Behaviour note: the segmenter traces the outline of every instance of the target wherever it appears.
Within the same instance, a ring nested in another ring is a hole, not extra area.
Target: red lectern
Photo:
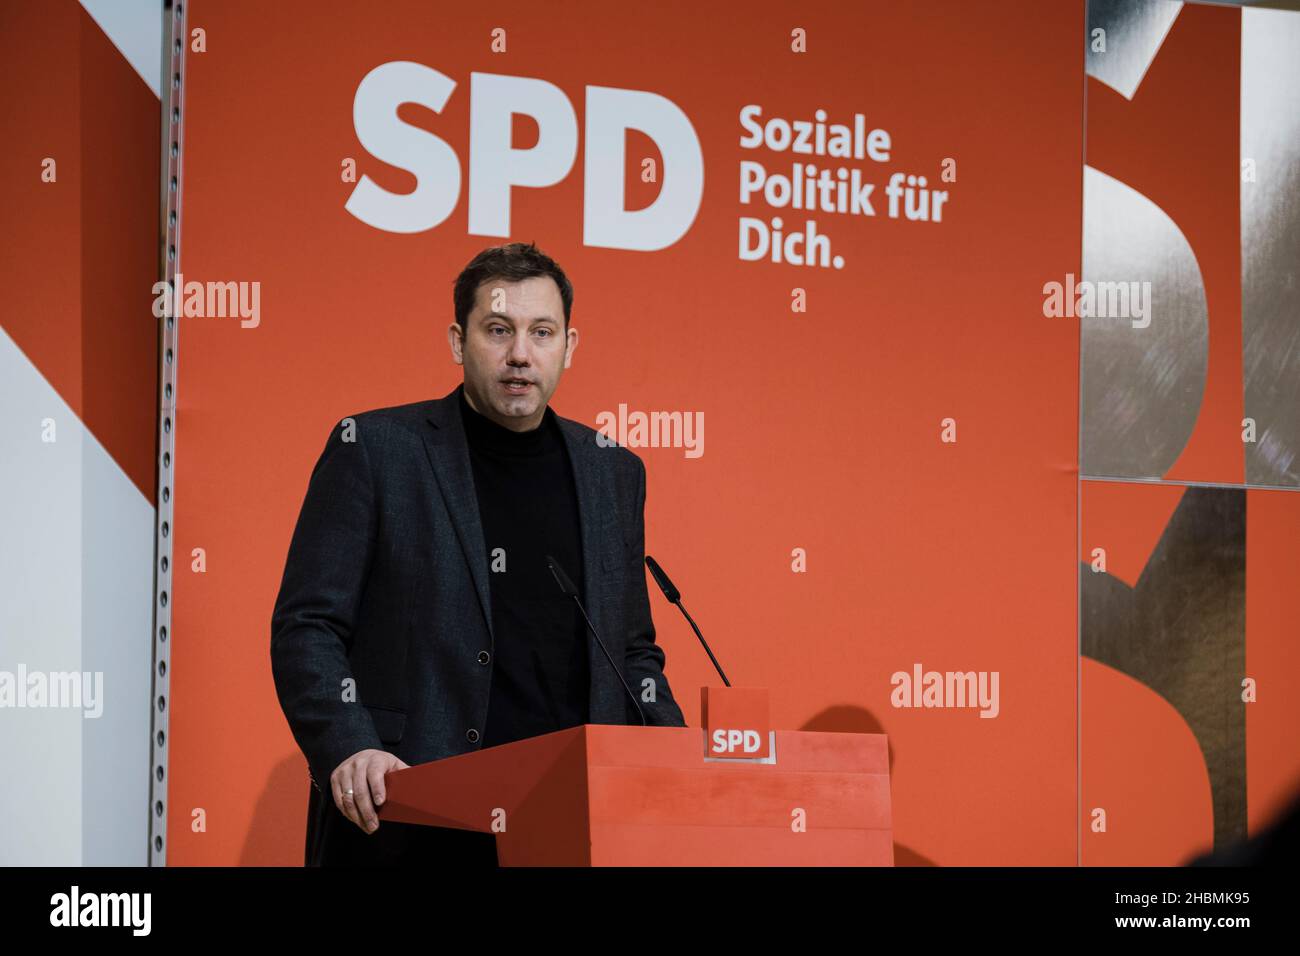
[[[852,866],[893,864],[890,783],[886,735],[870,734],[770,731],[771,755],[760,760],[707,757],[704,729],[591,724],[411,767],[387,775],[387,797],[380,819],[496,833],[498,857],[501,866]]]

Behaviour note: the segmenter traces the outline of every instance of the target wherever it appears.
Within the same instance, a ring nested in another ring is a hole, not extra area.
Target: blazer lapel
[[[563,434],[574,473],[583,557],[583,602],[595,628],[600,631],[599,615],[602,603],[601,573],[602,535],[601,531],[602,503],[609,500],[603,481],[603,472],[593,466],[590,456],[594,446],[587,442],[583,433],[570,420],[557,417]]]
[[[605,610],[607,602],[607,574],[615,565],[610,551],[622,543],[609,471],[597,457],[606,451],[596,444],[594,433],[578,422],[557,416],[569,453],[574,472],[583,555],[584,605],[592,623],[622,671],[623,639],[608,631]],[[619,681],[609,674],[609,663],[589,632],[587,641],[590,667],[590,723],[623,723],[622,709],[625,693]]]
[[[448,395],[431,403],[428,421],[434,426],[423,435],[427,454],[469,568],[490,634],[495,641],[488,584],[489,568],[467,442],[458,404],[461,385]]]

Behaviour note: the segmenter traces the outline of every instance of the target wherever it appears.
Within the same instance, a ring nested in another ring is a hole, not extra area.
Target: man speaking
[[[463,367],[463,384],[440,399],[355,414],[334,427],[312,474],[294,533],[272,618],[271,661],[278,699],[311,773],[306,852],[307,865],[496,864],[493,834],[378,821],[386,772],[586,723],[641,723],[681,727],[685,722],[664,675],[664,654],[655,641],[643,566],[646,469],[633,451],[598,442],[596,430],[555,414],[548,404],[578,344],[578,330],[569,327],[573,289],[561,268],[532,244],[514,243],[481,251],[456,278],[448,337],[454,361]],[[594,625],[623,673],[620,680],[547,565],[552,555],[577,586]]]

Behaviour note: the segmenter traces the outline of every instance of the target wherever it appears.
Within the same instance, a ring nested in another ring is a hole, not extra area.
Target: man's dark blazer
[[[334,428],[313,471],[290,546],[271,626],[271,663],[278,698],[311,775],[307,860],[314,859],[312,830],[333,800],[329,783],[332,770],[356,752],[370,748],[392,752],[410,765],[479,750],[489,702],[493,651],[489,559],[483,535],[457,388],[444,398],[355,414]],[[593,623],[638,699],[650,725],[685,725],[664,674],[664,652],[656,645],[643,563],[646,472],[640,457],[626,448],[598,443],[596,431],[580,423],[557,416],[574,471],[583,557],[584,604]],[[641,723],[623,687],[589,633],[590,724]],[[646,680],[653,681],[653,702],[644,701]]]

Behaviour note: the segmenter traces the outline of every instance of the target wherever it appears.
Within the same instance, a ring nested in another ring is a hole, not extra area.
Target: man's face
[[[532,277],[518,282],[490,279],[479,286],[464,332],[454,320],[447,331],[454,361],[464,366],[464,385],[467,401],[474,410],[512,431],[527,431],[539,425],[564,369],[569,367],[579,335],[572,327],[565,334],[563,304],[558,285],[549,277]]]

